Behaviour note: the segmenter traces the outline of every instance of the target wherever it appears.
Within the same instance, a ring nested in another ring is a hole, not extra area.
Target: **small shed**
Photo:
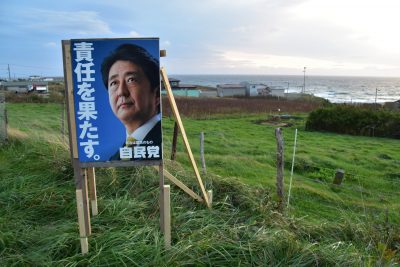
[[[220,84],[218,85],[217,86],[217,93],[218,97],[223,97],[242,96],[246,96],[246,92],[247,90],[246,85],[242,84]]]
[[[285,88],[281,87],[272,87],[268,88],[270,89],[270,95],[272,96],[281,97],[285,97]]]
[[[182,96],[195,97],[199,97],[200,93],[200,90],[198,90],[196,85],[185,84],[181,84],[179,79],[172,78],[168,78],[171,88],[172,91],[175,96]],[[162,89],[161,93],[162,95],[166,95],[166,90],[165,92],[164,84],[162,84]]]

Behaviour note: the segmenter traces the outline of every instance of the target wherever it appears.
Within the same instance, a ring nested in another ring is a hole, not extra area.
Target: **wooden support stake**
[[[78,217],[78,221],[80,237],[81,249],[82,254],[84,254],[88,253],[88,235],[86,227],[85,216],[85,211],[84,213],[85,208],[84,199],[83,193],[81,189],[77,189],[76,192],[77,209]]]
[[[164,209],[163,227],[164,239],[165,248],[168,249],[171,247],[171,216],[170,197],[170,185],[164,185],[163,189]]]
[[[202,194],[208,208],[212,208],[211,207],[208,200],[207,194],[198,170],[197,165],[194,159],[184,127],[177,107],[167,75],[167,74],[164,68],[161,68],[161,71],[160,71],[164,85],[165,88],[167,92],[168,98],[170,102],[171,108],[174,114],[176,122],[177,122],[187,151],[189,157],[194,171],[199,184],[201,189]]]
[[[176,158],[176,149],[177,143],[178,129],[179,131],[178,126],[178,125],[175,121],[174,126],[174,128],[172,144],[171,153],[171,160],[175,160]]]
[[[87,172],[89,188],[89,196],[91,204],[92,216],[94,216],[98,215],[97,195],[96,188],[96,187],[95,168],[93,167],[89,167],[91,168],[87,168]]]
[[[160,211],[160,228],[163,233],[164,231],[164,219],[165,215],[164,206],[164,184],[165,186],[164,173],[163,163],[162,160],[158,167],[156,166],[152,166],[157,170],[158,168],[159,174],[159,183],[160,195],[159,199]]]
[[[284,205],[284,152],[284,146],[282,133],[280,128],[276,128],[278,129],[275,129],[275,134],[277,142],[277,174],[276,181],[278,200],[278,207],[281,212],[283,211]]]
[[[212,190],[208,190],[207,193],[210,204],[211,206],[213,202],[213,191]]]
[[[204,152],[204,132],[201,132],[200,135],[200,155],[202,166],[202,170],[204,175],[206,175],[206,166]]]
[[[182,190],[193,198],[200,202],[204,202],[203,201],[202,197],[201,197],[189,188],[183,183],[166,170],[165,169],[163,170],[164,174],[163,175],[169,180],[177,186],[182,189]],[[157,167],[155,166],[154,167],[157,171]]]

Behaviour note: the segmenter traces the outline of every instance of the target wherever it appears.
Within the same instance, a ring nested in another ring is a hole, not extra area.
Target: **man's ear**
[[[155,99],[155,103],[156,107],[159,107],[160,105],[161,100],[160,99],[160,90],[161,89],[157,88],[155,90],[155,97],[154,95]]]

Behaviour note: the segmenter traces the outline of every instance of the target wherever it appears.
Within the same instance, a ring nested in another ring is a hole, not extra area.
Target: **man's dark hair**
[[[108,55],[103,61],[101,66],[101,70],[103,82],[108,91],[108,80],[109,72],[111,67],[115,62],[120,60],[124,61],[128,61],[132,63],[141,67],[144,73],[150,82],[151,90],[158,90],[160,85],[159,62],[143,48],[139,46],[132,44],[122,44],[115,50]]]

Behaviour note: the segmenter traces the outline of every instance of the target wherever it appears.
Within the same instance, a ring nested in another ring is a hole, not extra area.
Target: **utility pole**
[[[10,82],[11,78],[10,70],[10,66],[8,63],[8,79]]]
[[[303,93],[305,93],[306,84],[305,80],[306,76],[306,68],[305,66],[303,72],[304,74],[303,79],[304,77],[303,82],[303,91],[304,89]]]
[[[375,99],[375,105],[377,108],[377,94],[379,90],[377,89],[379,88],[376,88]]]

